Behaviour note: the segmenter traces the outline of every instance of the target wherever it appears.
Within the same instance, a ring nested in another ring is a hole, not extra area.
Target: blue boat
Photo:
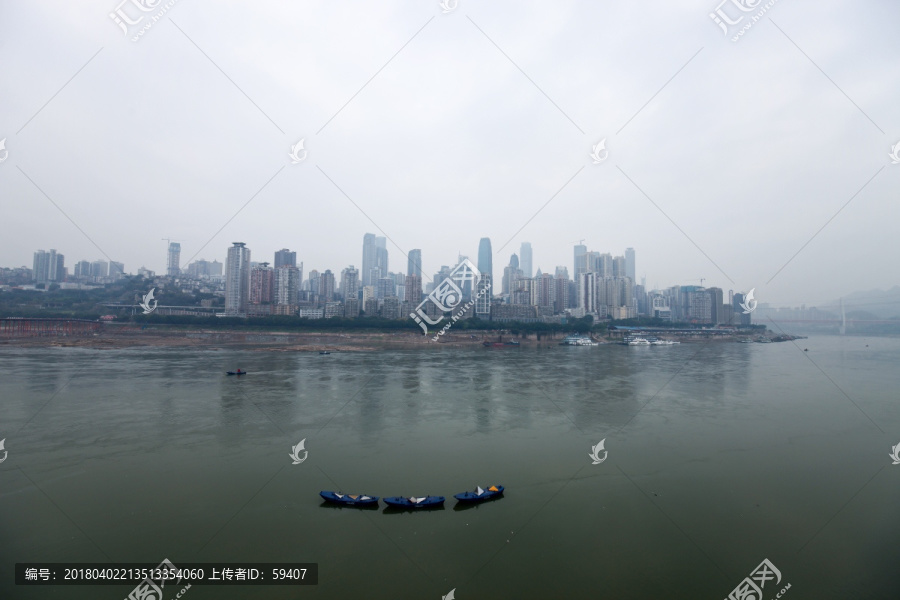
[[[378,505],[379,497],[360,494],[343,494],[331,491],[321,491],[320,496],[328,502],[342,505],[355,506],[373,506]]]
[[[502,495],[505,488],[501,485],[496,486],[492,486],[486,489],[482,489],[481,487],[477,487],[475,491],[468,491],[454,495],[454,498],[461,503],[477,503],[496,498]]]
[[[383,501],[391,507],[410,509],[433,508],[443,506],[445,499],[443,496],[427,496],[423,497],[385,497]]]
[[[247,372],[240,369],[236,370],[238,371],[229,371],[228,370],[227,375],[245,375]]]

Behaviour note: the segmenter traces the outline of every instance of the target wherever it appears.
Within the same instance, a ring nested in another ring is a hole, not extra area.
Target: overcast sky
[[[636,248],[638,283],[645,274],[648,287],[699,284],[743,291],[755,288],[758,301],[779,304],[822,303],[852,291],[900,285],[897,265],[900,168],[888,155],[900,139],[900,2],[778,0],[736,43],[729,39],[765,5],[744,14],[729,0],[721,12],[744,20],[726,36],[710,17],[718,1],[461,1],[446,14],[436,0],[258,2],[179,0],[135,42],[130,40],[165,4],[143,13],[129,0],[119,8],[133,20],[146,16],[125,35],[110,16],[119,0],[0,2],[0,135],[9,154],[0,165],[0,266],[31,266],[34,250],[57,248],[71,270],[77,260],[111,257],[133,273],[142,265],[164,272],[166,237],[181,240],[183,266],[193,257],[223,260],[231,241],[246,241],[254,261],[271,260],[277,248],[295,249],[306,270],[360,266],[363,234],[387,235],[391,271],[406,271],[405,251],[421,247],[426,274],[455,263],[458,252],[475,259],[480,237],[492,238],[495,277],[524,240],[532,243],[535,268],[573,267],[573,244],[582,239],[589,250],[618,254]],[[604,138],[609,155],[598,165],[590,158],[591,147]],[[293,165],[288,152],[303,138],[306,159]]]

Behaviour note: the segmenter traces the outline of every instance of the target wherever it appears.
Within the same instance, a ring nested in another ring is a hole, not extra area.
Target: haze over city
[[[177,3],[136,43],[127,39],[109,17],[109,2],[5,4],[0,10],[0,44],[6,71],[0,82],[0,135],[10,156],[0,166],[5,231],[0,242],[0,266],[30,265],[34,250],[56,248],[73,262],[108,257],[135,273],[140,266],[164,272],[167,238],[181,240],[184,264],[192,257],[223,261],[231,241],[245,241],[259,261],[288,246],[309,269],[336,271],[360,263],[359,240],[366,231],[387,236],[392,270],[404,270],[404,252],[421,247],[425,274],[454,263],[459,254],[475,257],[480,237],[493,239],[495,272],[525,240],[532,243],[534,270],[572,264],[572,247],[581,239],[590,250],[620,254],[627,246],[638,249],[637,279],[646,276],[648,288],[700,283],[740,291],[756,287],[760,301],[776,304],[817,304],[851,292],[898,285],[890,252],[896,227],[896,192],[900,169],[887,155],[900,138],[900,120],[890,91],[900,88],[893,27],[900,16],[899,6],[780,2],[738,43],[729,42],[705,15],[715,7],[706,2],[615,4],[556,3],[523,7],[520,2],[461,3],[456,11],[442,15],[437,2],[309,3],[293,6]],[[589,152],[604,138],[609,158],[594,165]],[[288,152],[302,138],[308,157],[293,165]]]

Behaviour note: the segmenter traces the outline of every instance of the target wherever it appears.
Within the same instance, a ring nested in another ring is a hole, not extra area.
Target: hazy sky
[[[628,245],[636,249],[638,279],[646,274],[648,287],[704,283],[738,291],[755,288],[759,302],[817,304],[856,290],[897,286],[899,166],[888,155],[900,139],[900,2],[779,0],[735,43],[709,18],[718,1],[461,1],[445,15],[438,0],[258,2],[179,0],[134,43],[130,38],[167,3],[143,13],[129,0],[119,7],[131,19],[146,15],[126,36],[110,17],[119,0],[0,2],[0,137],[9,155],[0,165],[0,266],[31,266],[34,250],[57,248],[68,264],[107,256],[134,272],[141,265],[164,272],[167,236],[181,241],[183,265],[192,257],[223,260],[231,241],[246,241],[254,261],[270,260],[279,247],[295,249],[306,270],[360,266],[363,234],[387,235],[391,271],[406,270],[405,251],[421,247],[426,274],[455,263],[458,252],[475,258],[481,236],[493,240],[495,277],[524,240],[533,243],[535,268],[572,267],[572,245],[582,238],[589,250],[622,254]],[[743,26],[766,4],[744,14],[729,0],[720,9]],[[593,165],[591,147],[605,137],[608,159]],[[293,165],[288,152],[302,137],[307,159]]]

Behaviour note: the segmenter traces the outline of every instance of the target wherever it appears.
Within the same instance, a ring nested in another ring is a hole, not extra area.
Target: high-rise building
[[[120,262],[114,261],[110,261],[109,266],[109,277],[115,280],[121,279],[124,275],[124,264]]]
[[[319,294],[320,282],[320,273],[315,269],[310,271],[309,275],[308,284],[308,290],[313,296],[317,296]]]
[[[381,299],[395,295],[395,283],[393,278],[389,277],[381,277],[376,282],[376,298]]]
[[[376,249],[375,260],[375,266],[379,271],[379,278],[387,276],[389,267],[388,258],[388,252],[386,246],[386,237],[376,237],[375,240]]]
[[[751,313],[744,314],[744,308],[740,305],[745,302],[745,295],[742,293],[735,293],[733,296],[733,303],[732,301],[734,319],[733,317],[733,324],[743,326],[747,326],[751,325]]]
[[[285,264],[273,270],[274,272],[273,280],[274,286],[274,292],[273,297],[276,304],[281,305],[295,306],[299,304],[301,281],[302,273],[296,266]]]
[[[33,276],[36,284],[45,284],[49,282],[49,254],[43,250],[34,251],[33,262]]]
[[[296,252],[285,248],[275,252],[274,259],[274,268],[278,268],[285,265],[292,266],[297,266],[296,259]]]
[[[417,274],[413,274],[406,277],[405,288],[405,294],[404,298],[406,302],[410,303],[411,305],[416,306],[421,302],[422,291],[421,282],[421,276]]]
[[[57,253],[56,249],[51,249],[48,253],[43,250],[39,250],[34,253],[33,268],[33,274],[35,282],[39,284],[64,281],[65,277],[64,255]]]
[[[713,324],[722,324],[726,323],[726,318],[724,312],[724,293],[721,288],[714,287],[706,289],[710,295],[710,305],[711,313],[709,322]]]
[[[587,252],[587,247],[581,244],[579,244],[574,246],[574,269],[573,274],[577,280],[578,277],[581,273],[586,272],[586,266],[584,260],[584,258]]]
[[[109,263],[105,261],[101,260],[97,260],[92,262],[91,267],[91,276],[96,279],[100,280],[99,279],[107,277],[109,273]]]
[[[492,275],[482,273],[478,281],[476,289],[475,306],[475,316],[487,321],[490,317],[493,281]]]
[[[250,249],[242,242],[234,242],[232,247],[228,249],[225,270],[225,316],[245,316],[249,302],[250,290]]]
[[[613,258],[612,271],[612,277],[626,277],[626,260],[624,256],[617,256]]]
[[[180,254],[181,248],[180,243],[174,242],[170,242],[168,247],[167,260],[167,276],[172,277],[177,277],[180,273]]]
[[[376,235],[367,232],[364,236],[363,244],[362,265],[361,265],[363,284],[365,286],[370,285],[374,285],[372,279],[372,270],[376,268]]]
[[[570,303],[569,292],[569,281],[566,267],[557,266],[556,270],[555,279],[554,311],[557,313],[563,313]]]
[[[250,293],[249,302],[252,304],[271,304],[274,300],[274,290],[275,286],[274,271],[266,261],[251,269],[250,282]]]
[[[335,281],[334,274],[329,270],[327,270],[319,276],[319,290],[320,302],[325,303],[332,302],[334,298],[335,288]]]
[[[479,241],[478,259],[477,268],[481,275],[488,275],[491,279],[493,278],[492,257],[492,253],[491,242],[489,238],[485,237]]]
[[[477,267],[480,275],[475,292],[475,308],[474,312],[477,317],[485,320],[489,319],[491,304],[493,282],[492,249],[490,239],[485,237],[479,241],[478,263]]]
[[[523,272],[525,278],[532,278],[532,247],[530,242],[522,242],[520,250],[520,267]]]
[[[630,277],[632,281],[636,282],[636,273],[635,256],[635,252],[633,248],[630,247],[625,249],[625,276]]]
[[[359,271],[352,265],[347,268],[343,269],[341,273],[341,277],[340,290],[345,302],[350,299],[357,299],[358,297],[360,286]]]
[[[91,262],[84,260],[77,262],[74,269],[74,277],[78,279],[89,279],[91,276]]]
[[[356,298],[349,299],[345,299],[343,304],[344,308],[344,317],[353,318],[359,317],[360,311],[360,300]]]
[[[592,272],[584,272],[579,277],[580,284],[579,289],[578,308],[583,310],[584,314],[592,314],[597,312],[596,283],[596,274]]]
[[[422,269],[421,249],[411,249],[408,255],[408,263],[407,276],[414,275],[419,276],[420,280],[423,276]]]

